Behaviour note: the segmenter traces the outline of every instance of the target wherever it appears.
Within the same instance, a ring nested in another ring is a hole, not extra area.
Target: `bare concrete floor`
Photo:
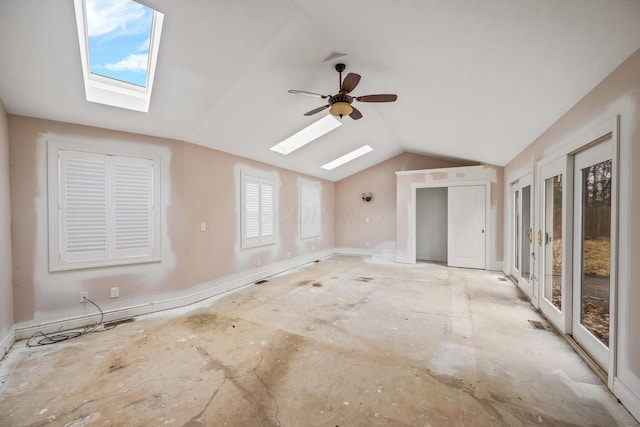
[[[195,307],[143,317],[108,331],[90,334],[60,344],[28,349],[23,341],[17,343],[0,365],[0,426],[53,425],[68,426],[103,425],[256,426],[262,425],[323,426],[417,425],[421,426],[546,425],[637,425],[633,419],[562,339],[551,331],[532,329],[527,320],[541,320],[510,282],[501,281],[498,273],[448,268],[435,264],[403,265],[342,256],[314,263]]]

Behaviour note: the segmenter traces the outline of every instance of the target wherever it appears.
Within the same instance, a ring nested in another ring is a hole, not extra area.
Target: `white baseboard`
[[[487,270],[492,271],[504,272],[503,268],[504,264],[503,262],[494,262],[487,266]]]
[[[415,259],[413,259],[409,256],[406,255],[396,254],[396,262],[401,263],[416,264]]]
[[[356,248],[342,247],[340,248],[335,248],[333,252],[334,254],[343,255],[366,256],[373,256],[376,252],[376,248]]]
[[[613,389],[613,393],[633,416],[640,423],[640,397],[636,395],[630,390],[626,386],[626,385],[617,378],[614,378]]]
[[[0,337],[0,361],[4,356],[11,348],[15,342],[16,338],[15,327],[12,327],[4,337]]]
[[[274,263],[249,271],[227,276],[197,285],[198,291],[189,290],[186,294],[162,300],[133,305],[116,309],[104,310],[104,323],[170,309],[184,307],[221,294],[252,284],[257,281],[303,265],[313,261],[327,257],[333,254],[334,250],[325,250],[302,255],[297,257]],[[100,319],[100,314],[79,315],[62,319],[36,323],[32,322],[25,322],[15,325],[15,339],[27,339],[37,332],[42,332],[46,334],[56,333],[62,331],[80,328],[97,323]]]

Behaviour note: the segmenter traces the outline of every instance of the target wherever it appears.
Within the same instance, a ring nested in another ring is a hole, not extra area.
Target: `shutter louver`
[[[273,184],[270,182],[263,182],[261,184],[261,227],[260,234],[261,240],[266,241],[272,240],[274,233],[273,194]]]
[[[104,155],[70,151],[61,151],[59,155],[60,170],[59,175],[60,183],[59,204],[60,238],[60,261],[65,263],[99,261],[107,259],[108,255],[107,222],[107,168]]]
[[[145,159],[113,156],[109,157],[112,174],[112,191],[111,195],[113,216],[112,251],[113,258],[121,259],[135,257],[145,257],[153,254],[153,161]]]
[[[260,186],[259,182],[251,180],[246,180],[244,191],[245,203],[244,207],[245,221],[244,237],[249,242],[255,242],[259,240],[260,234],[260,224],[259,220],[260,210]]]

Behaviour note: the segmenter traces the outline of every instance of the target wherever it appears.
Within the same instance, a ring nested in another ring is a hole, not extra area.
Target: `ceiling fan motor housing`
[[[339,102],[345,102],[349,104],[351,104],[352,103],[354,98],[346,94],[342,94],[340,93],[329,98],[329,104],[332,105]]]

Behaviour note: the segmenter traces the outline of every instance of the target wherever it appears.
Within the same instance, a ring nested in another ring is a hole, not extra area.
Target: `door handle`
[[[528,241],[531,245],[532,241],[532,236],[533,232],[532,228],[529,228],[528,233]]]
[[[543,230],[539,229],[537,235],[537,240],[538,246],[542,246],[542,231]]]

